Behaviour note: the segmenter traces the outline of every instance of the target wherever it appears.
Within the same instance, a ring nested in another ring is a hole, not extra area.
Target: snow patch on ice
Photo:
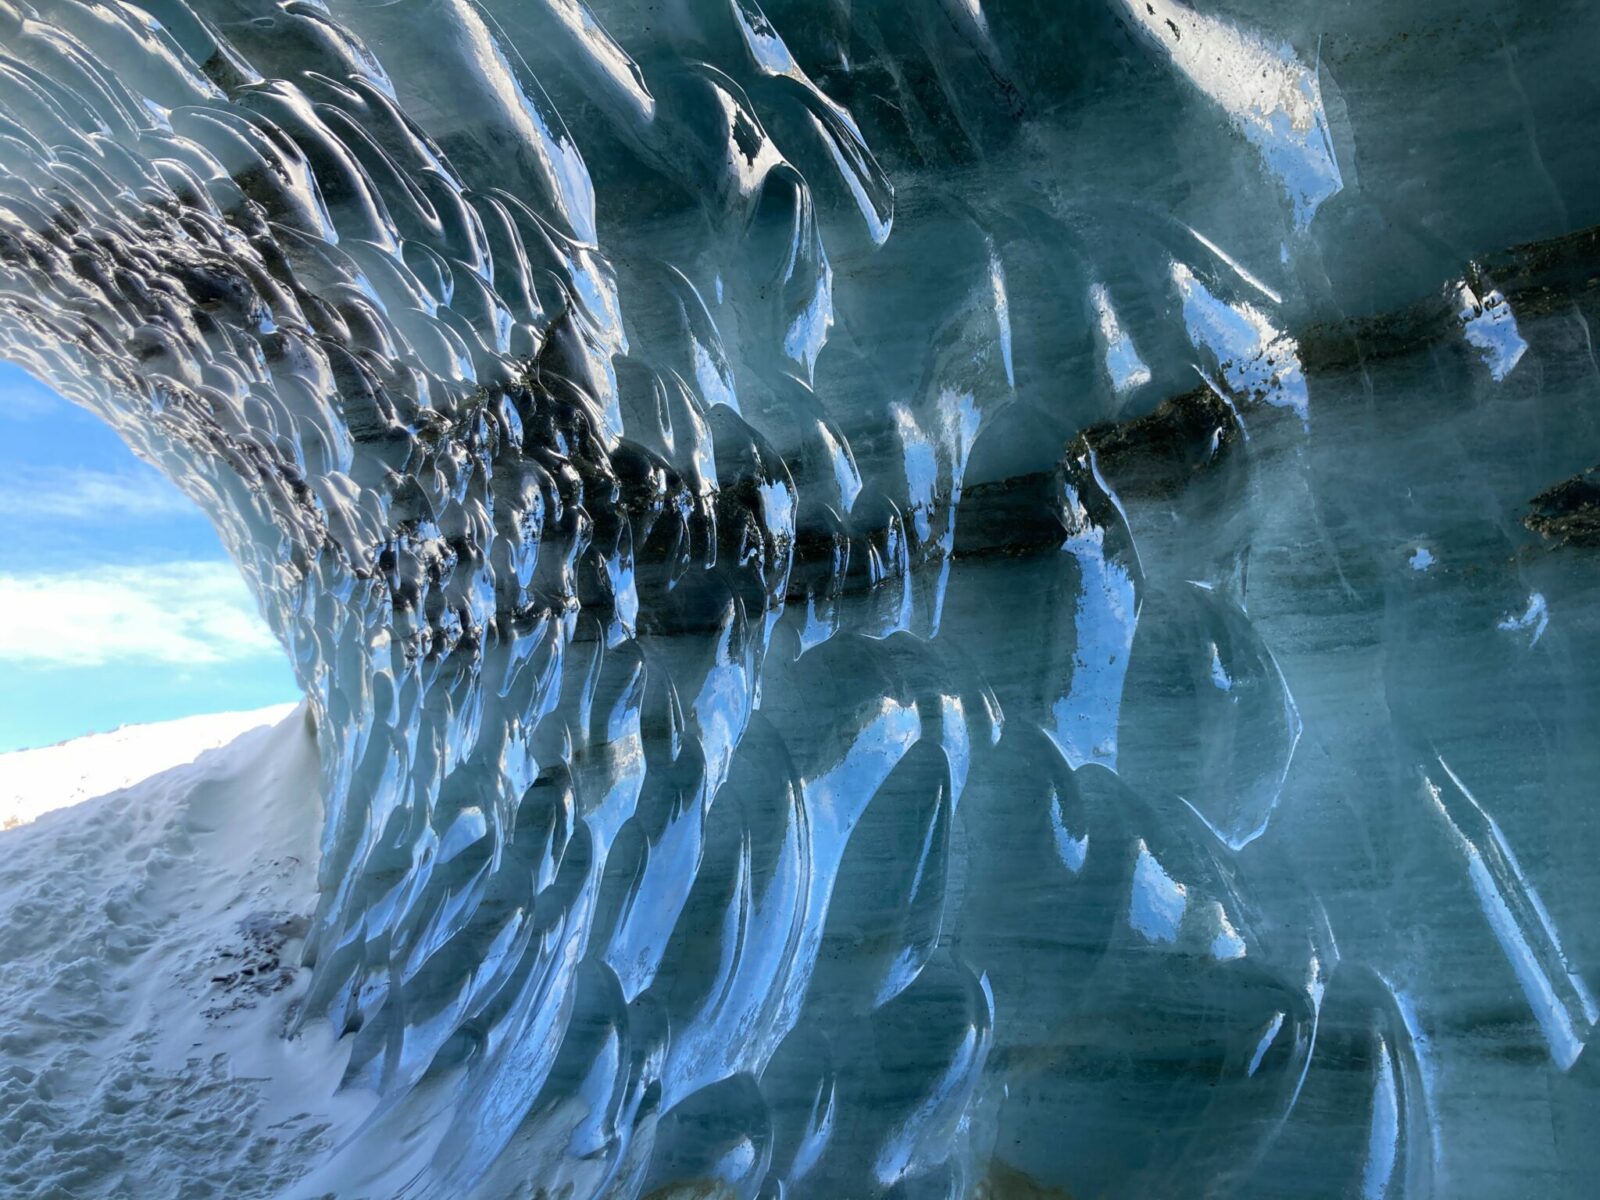
[[[1095,283],[1089,287],[1089,299],[1095,315],[1101,342],[1105,368],[1114,389],[1120,395],[1150,382],[1152,376],[1151,370],[1138,353],[1132,339],[1122,330],[1108,290],[1103,284]]]
[[[1455,299],[1458,307],[1458,315],[1466,340],[1479,354],[1496,382],[1503,381],[1518,364],[1527,350],[1527,344],[1521,335],[1510,304],[1499,290],[1489,290],[1480,297],[1464,279],[1456,287]]]
[[[1258,34],[1170,0],[1122,0],[1128,15],[1170,59],[1174,67],[1222,110],[1280,180],[1294,208],[1297,227],[1304,229],[1323,202],[1343,189],[1343,181],[1330,136],[1317,69],[1303,64],[1288,43],[1272,44]]]

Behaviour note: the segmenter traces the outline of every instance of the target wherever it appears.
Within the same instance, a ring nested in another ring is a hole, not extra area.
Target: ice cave
[[[0,834],[0,1197],[345,1200],[1467,1200],[1600,1194],[1600,710],[1600,5],[1570,0],[75,0],[0,0],[0,356],[106,421],[214,523],[292,667],[304,704],[193,762]]]

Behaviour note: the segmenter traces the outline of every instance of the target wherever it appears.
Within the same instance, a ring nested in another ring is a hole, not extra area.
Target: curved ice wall
[[[0,1],[0,350],[97,412],[174,477],[223,530],[314,703],[327,823],[304,1020],[328,1019],[352,1042],[349,1082],[385,1096],[374,1121],[317,1177],[371,1196],[763,1197],[1402,1196],[1575,1192],[1594,1179],[1592,1058],[1596,827],[1582,793],[1596,766],[1595,461],[1594,259],[1597,14],[1577,1],[1427,5],[1260,0],[1192,7],[1170,0],[666,0]]]

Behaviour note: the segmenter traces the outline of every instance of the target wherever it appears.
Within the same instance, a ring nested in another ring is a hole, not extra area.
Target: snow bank
[[[292,702],[251,711],[207,714],[166,722],[130,726],[45,747],[0,754],[0,829],[11,829],[34,820],[41,814],[127,787],[160,772],[191,762],[201,753],[228,744],[249,730],[282,722],[296,707]]]
[[[28,816],[136,774],[143,764],[195,760],[0,834],[0,1193],[7,1197],[248,1197],[276,1195],[316,1163],[370,1110],[371,1097],[356,1090],[335,1094],[348,1052],[325,1026],[311,1025],[292,1039],[286,1036],[309,973],[298,967],[301,939],[314,906],[320,812],[317,743],[302,709],[279,708],[119,731],[1,760],[8,805],[29,800]],[[25,775],[6,769],[21,759]],[[232,735],[226,746],[197,754]]]

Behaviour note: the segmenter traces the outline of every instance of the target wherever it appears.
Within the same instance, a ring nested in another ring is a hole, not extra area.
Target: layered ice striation
[[[0,351],[107,419],[213,517],[291,658],[318,724],[325,823],[303,1022],[328,1021],[350,1049],[346,1085],[382,1096],[362,1131],[300,1182],[304,1196],[801,1198],[1590,1195],[1600,1178],[1592,973],[1600,957],[1600,825],[1592,816],[1600,652],[1597,384],[1600,10],[1579,0],[1459,0],[1451,5],[1168,0],[569,0],[0,0]]]

